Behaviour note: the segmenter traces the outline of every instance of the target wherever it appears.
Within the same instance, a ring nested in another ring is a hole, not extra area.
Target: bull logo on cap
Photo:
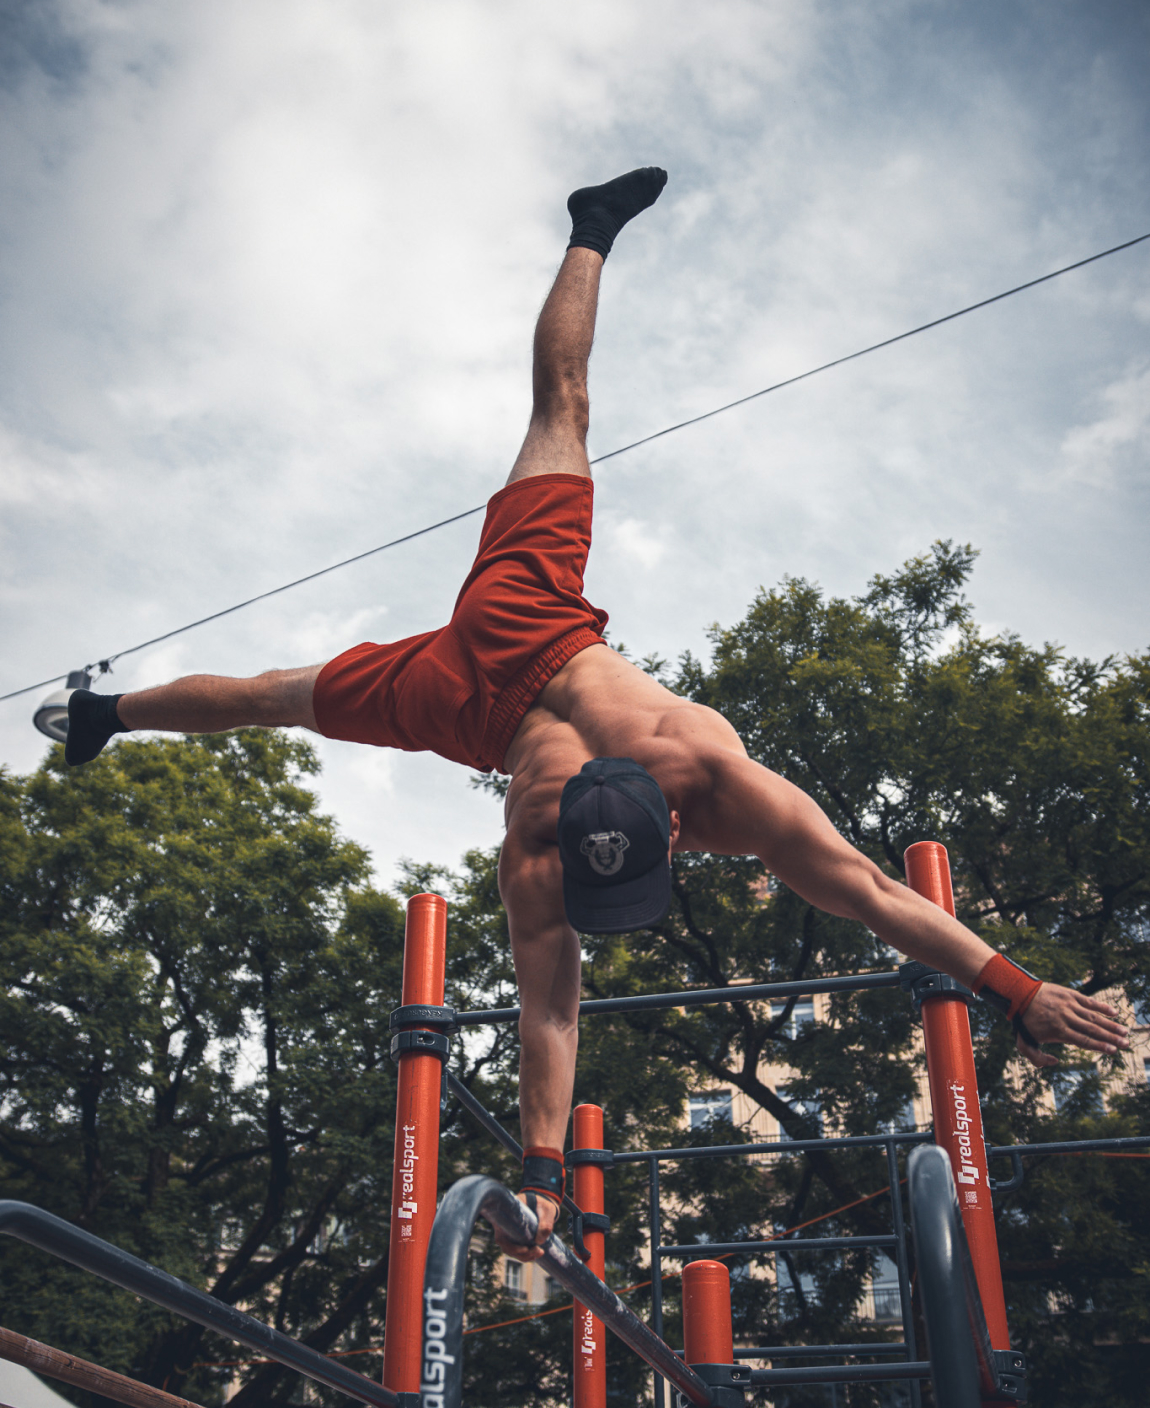
[[[580,850],[587,858],[593,869],[600,875],[607,876],[617,873],[623,865],[624,852],[630,845],[629,839],[619,831],[586,834],[581,841]]]

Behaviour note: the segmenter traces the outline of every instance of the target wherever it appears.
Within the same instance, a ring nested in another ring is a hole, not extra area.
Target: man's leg
[[[587,370],[594,335],[601,269],[621,227],[657,200],[667,180],[666,172],[656,167],[638,169],[599,186],[583,188],[573,193],[567,204],[573,223],[570,245],[540,316],[535,331],[533,369],[533,408],[527,436],[507,482],[547,473],[590,474],[585,447],[589,413]]]
[[[312,701],[315,682],[322,664],[293,669],[269,671],[254,677],[241,679],[206,675],[187,676],[165,685],[113,697],[77,690],[70,699],[66,760],[73,766],[95,758],[113,734],[144,728],[186,733],[210,733],[248,726],[317,728]]]
[[[590,476],[585,444],[589,419],[587,380],[588,363],[593,340],[603,258],[592,249],[569,248],[545,303],[535,330],[532,379],[533,399],[531,419],[525,440],[508,478],[509,484],[534,475],[560,473]]]

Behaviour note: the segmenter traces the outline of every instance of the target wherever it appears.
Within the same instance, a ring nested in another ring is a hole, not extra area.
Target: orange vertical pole
[[[987,1162],[967,1006],[961,994],[944,992],[924,997],[921,1006],[935,1142],[948,1153],[957,1186],[962,1217],[993,1349],[1008,1350],[1010,1344]],[[918,842],[909,847],[904,854],[907,881],[911,888],[954,916],[955,910],[948,857],[945,847],[936,842]]]
[[[689,1365],[713,1364],[730,1365],[734,1363],[730,1283],[729,1269],[722,1263],[711,1260],[702,1260],[685,1265],[682,1275],[682,1284],[685,1362]]]
[[[573,1346],[573,1408],[606,1408],[606,1359],[604,1325],[588,1308],[576,1301],[574,1307]],[[576,1164],[573,1170],[572,1197],[582,1212],[595,1214],[604,1214],[604,1173],[602,1165]],[[603,1149],[603,1109],[595,1104],[580,1104],[573,1111],[573,1149]],[[584,1243],[590,1255],[589,1269],[602,1280],[605,1274],[605,1237],[603,1232],[584,1228]]]
[[[410,1049],[399,1054],[383,1378],[384,1385],[399,1394],[420,1392],[422,1297],[426,1252],[436,1208],[442,1063],[437,1055]],[[445,992],[446,900],[431,893],[413,895],[407,905],[402,993],[402,1005],[442,1006]]]

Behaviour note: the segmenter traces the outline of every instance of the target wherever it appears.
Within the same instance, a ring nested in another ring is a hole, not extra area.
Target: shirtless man
[[[1016,1021],[1019,1051],[1037,1067],[1057,1063],[1037,1043],[1062,1042],[1109,1054],[1128,1044],[1118,1013],[1104,1003],[1029,976],[936,906],[887,875],[840,836],[813,799],[751,758],[722,715],[674,695],[602,642],[607,617],[581,596],[594,497],[585,445],[589,414],[586,381],[602,265],[621,226],[657,200],[667,177],[659,168],[645,168],[572,195],[573,238],[535,329],[531,424],[506,486],[490,500],[478,554],[447,627],[396,643],[359,645],[321,666],[268,672],[245,680],[200,675],[120,697],[73,693],[66,756],[73,765],[93,759],[114,732],[149,728],[197,734],[250,726],[302,726],[332,737],[441,755],[469,766],[511,774],[499,871],[521,1001],[520,1119],[525,1147],[523,1196],[538,1192],[539,1242],[552,1230],[563,1185],[561,1161],[573,1091],[581,976],[578,932],[623,932],[657,923],[670,903],[670,854],[679,850],[755,856],[788,887],[830,914],[862,922],[893,947],[969,984]],[[506,1246],[523,1260],[539,1256],[537,1248]]]

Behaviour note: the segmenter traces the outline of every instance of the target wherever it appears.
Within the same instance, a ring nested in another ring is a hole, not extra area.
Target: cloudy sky
[[[193,6],[101,0],[0,0],[0,694],[80,665],[483,501],[504,480],[526,423],[531,326],[565,242],[567,192],[643,163],[670,170],[664,199],[623,234],[608,264],[592,377],[592,455],[1150,230],[1150,9],[1140,0],[871,0],[865,5],[787,0],[418,0],[198,0]],[[1093,657],[1150,647],[1146,538],[1150,492],[1150,243],[603,465],[587,595],[611,611],[613,636],[639,653],[705,652],[707,626],[739,619],[758,587],[798,574],[847,595],[941,536],[982,549],[971,592],[981,622]],[[124,660],[103,687],[121,691],[195,670],[239,674],[324,659],[363,639],[389,640],[443,624],[479,537],[477,517]],[[321,741],[323,801],[390,880],[400,855],[454,863],[466,847],[498,839],[500,809],[445,761]],[[44,754],[30,696],[0,705],[0,762],[25,772]]]

